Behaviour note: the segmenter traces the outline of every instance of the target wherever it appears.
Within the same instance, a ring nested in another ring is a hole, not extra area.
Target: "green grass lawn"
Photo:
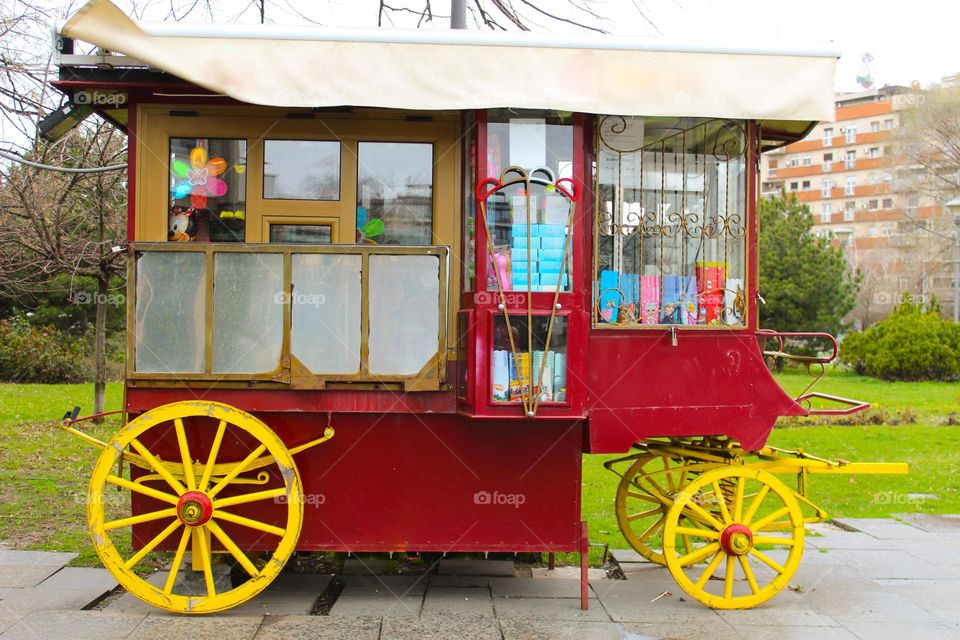
[[[960,426],[945,425],[948,415],[960,413],[960,383],[888,383],[855,376],[842,371],[830,371],[816,388],[821,391],[870,401],[888,417],[897,417],[897,426],[812,424],[786,420],[772,433],[770,444],[785,448],[801,448],[813,454],[855,461],[893,461],[910,463],[912,472],[906,476],[815,476],[810,479],[809,496],[834,516],[881,517],[903,512],[960,513]],[[82,554],[74,564],[94,564],[98,562],[87,537],[85,521],[85,491],[96,451],[58,428],[57,421],[70,406],[81,405],[83,414],[91,413],[92,385],[0,385],[0,541],[19,548],[72,550]],[[584,456],[582,514],[589,525],[591,541],[610,544],[614,548],[626,547],[615,520],[614,501],[618,476],[602,468],[603,461],[616,456]],[[806,385],[806,372],[786,371],[777,376],[788,391],[796,393]],[[109,417],[104,424],[87,427],[93,435],[105,440],[120,427],[119,419]],[[123,386],[111,383],[107,392],[107,410],[120,408]],[[593,552],[592,560],[598,560],[600,552]]]

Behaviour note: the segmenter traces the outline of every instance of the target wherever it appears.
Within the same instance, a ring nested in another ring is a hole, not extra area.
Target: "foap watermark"
[[[298,502],[306,506],[317,507],[326,503],[325,495],[321,493],[309,493],[307,494],[300,494],[289,496],[285,494],[274,498],[274,502],[277,504],[286,504],[289,502]]]
[[[883,491],[872,494],[874,504],[899,505],[921,505],[930,500],[935,500],[940,497],[934,494],[914,493],[907,493],[892,491]]]
[[[322,294],[303,293],[295,292],[287,293],[283,292],[279,292],[274,295],[274,304],[291,304],[299,306],[307,306],[320,307],[326,303],[326,297]]]
[[[121,306],[125,304],[126,298],[123,293],[113,293],[105,294],[93,293],[85,291],[78,291],[73,293],[69,299],[70,304],[81,305],[92,305],[103,304],[117,306]]]
[[[127,95],[123,93],[79,90],[75,92],[73,96],[73,103],[77,105],[87,105],[118,106],[126,104],[128,99]]]
[[[482,490],[473,494],[473,503],[479,505],[506,505],[518,508],[525,503],[526,499],[525,495],[521,493],[502,493],[498,491],[489,492]]]

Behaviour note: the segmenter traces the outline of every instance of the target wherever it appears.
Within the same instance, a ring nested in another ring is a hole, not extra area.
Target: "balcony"
[[[128,267],[128,313],[127,378],[136,387],[192,381],[204,386],[280,385],[296,389],[321,389],[333,383],[367,383],[413,391],[439,389],[446,373],[447,248],[442,246],[410,247],[363,245],[279,245],[144,243],[131,245]]]

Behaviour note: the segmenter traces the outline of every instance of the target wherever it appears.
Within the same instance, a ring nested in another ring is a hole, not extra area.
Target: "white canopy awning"
[[[108,0],[92,0],[62,25],[61,34],[125,55],[204,88],[252,104],[285,107],[363,106],[421,110],[453,110],[502,107],[542,109],[621,115],[713,117],[771,120],[815,121],[833,118],[836,51],[821,49],[768,49],[757,46],[722,47],[693,42],[545,34],[462,31],[340,30],[263,26],[164,24],[137,24]]]

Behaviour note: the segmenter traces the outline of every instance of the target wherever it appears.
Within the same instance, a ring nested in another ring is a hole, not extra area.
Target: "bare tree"
[[[27,2],[19,2],[0,13],[0,110],[3,138],[0,148],[6,157],[0,167],[0,291],[18,295],[41,292],[55,275],[88,276],[97,281],[97,296],[91,302],[96,304],[95,339],[95,377],[94,412],[103,412],[106,371],[105,344],[106,309],[111,279],[122,274],[122,257],[111,250],[125,239],[126,171],[88,173],[55,171],[20,163],[10,158],[21,158],[31,163],[77,170],[124,164],[127,147],[122,133],[96,116],[54,144],[44,141],[37,132],[40,121],[59,106],[60,100],[50,87],[50,67],[49,24],[64,14]]]

